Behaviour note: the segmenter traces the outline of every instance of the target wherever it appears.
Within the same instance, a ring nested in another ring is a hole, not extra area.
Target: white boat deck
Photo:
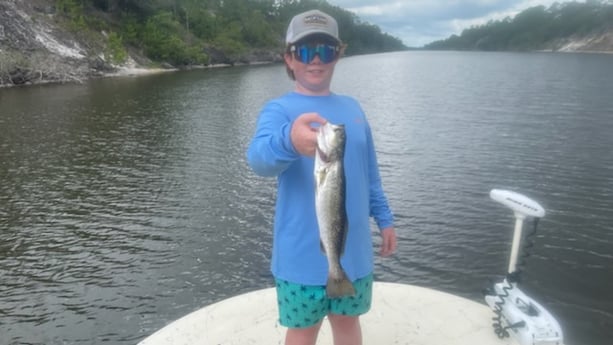
[[[430,289],[402,284],[376,282],[373,291],[373,302],[371,311],[361,318],[364,344],[460,345],[518,345],[513,338],[499,339],[494,333],[492,327],[493,313],[485,303],[481,304],[467,299]],[[208,345],[283,344],[285,328],[278,324],[277,315],[276,293],[273,287],[233,297],[205,307],[183,317],[173,322],[141,341],[138,345]],[[318,340],[318,345],[332,344],[330,326],[324,321]]]

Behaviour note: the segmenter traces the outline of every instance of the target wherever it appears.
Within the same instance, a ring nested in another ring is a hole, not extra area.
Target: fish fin
[[[349,280],[344,272],[342,272],[342,276],[339,278],[329,276],[326,286],[326,294],[328,298],[339,298],[347,296],[355,296],[355,290],[350,280]]]

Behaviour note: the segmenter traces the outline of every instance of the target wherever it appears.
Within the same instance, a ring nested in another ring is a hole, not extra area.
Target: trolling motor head
[[[544,216],[545,212],[544,208],[535,201],[521,194],[512,191],[496,189],[492,189],[490,192],[490,197],[494,200],[510,208],[514,211],[515,221],[515,227],[509,265],[508,273],[512,274],[516,271],[519,248],[522,236],[522,230],[524,219],[528,217],[540,218]]]
[[[518,193],[506,190],[492,189],[489,196],[494,200],[510,208],[515,212],[515,216],[521,216],[525,217],[527,216],[540,218],[544,216],[545,212],[544,208],[535,201],[525,196]]]

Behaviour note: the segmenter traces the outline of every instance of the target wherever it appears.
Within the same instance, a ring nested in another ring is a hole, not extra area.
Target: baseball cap
[[[303,38],[309,35],[316,34],[323,34],[331,37],[336,41],[340,43],[340,38],[339,38],[337,21],[329,15],[319,10],[312,10],[298,14],[293,17],[288,27],[286,37],[286,44],[294,43]]]

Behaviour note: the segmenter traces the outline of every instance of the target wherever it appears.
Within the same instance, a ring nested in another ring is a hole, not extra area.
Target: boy
[[[332,93],[330,89],[334,68],[344,49],[340,39],[336,20],[321,11],[313,10],[296,15],[290,23],[287,32],[284,58],[288,75],[295,83],[295,90],[267,103],[260,114],[255,134],[248,149],[247,156],[249,164],[256,173],[263,176],[276,176],[279,180],[274,222],[274,234],[271,270],[276,281],[280,323],[288,328],[285,340],[286,345],[314,345],[323,319],[326,315],[331,325],[335,345],[362,345],[362,338],[359,317],[370,309],[372,292],[374,260],[372,237],[369,227],[369,217],[373,215],[382,236],[381,256],[390,256],[396,249],[397,243],[392,214],[382,188],[371,131],[361,106],[352,98]],[[327,298],[325,287],[328,275],[327,261],[320,249],[320,240],[315,210],[313,169],[317,126],[328,122],[345,125],[346,137],[345,154],[346,208],[349,228],[341,264],[353,284],[356,294],[339,298]]]

